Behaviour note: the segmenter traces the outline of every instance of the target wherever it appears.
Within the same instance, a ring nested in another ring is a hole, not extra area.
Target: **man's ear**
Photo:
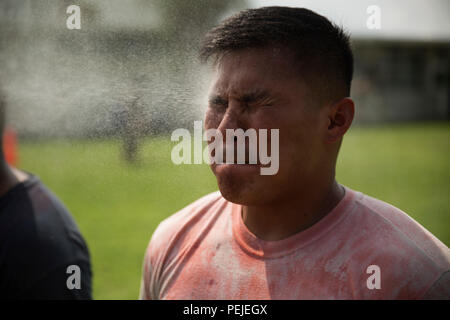
[[[353,120],[354,116],[354,103],[352,99],[347,97],[340,100],[329,107],[328,114],[328,125],[326,139],[326,143],[334,143],[338,141],[346,132],[349,128]]]

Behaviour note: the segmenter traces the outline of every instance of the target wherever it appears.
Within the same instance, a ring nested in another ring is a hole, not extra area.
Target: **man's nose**
[[[226,135],[226,129],[232,129],[234,130],[239,128],[245,130],[248,122],[247,115],[243,108],[237,105],[233,106],[229,106],[222,119],[217,129],[222,133],[223,137],[227,136]]]

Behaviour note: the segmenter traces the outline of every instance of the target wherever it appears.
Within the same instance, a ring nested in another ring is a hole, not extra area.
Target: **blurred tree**
[[[140,97],[134,97],[134,99],[127,104],[125,106],[123,114],[124,118],[122,131],[123,143],[123,149],[125,160],[130,163],[135,163],[138,159],[138,150],[140,137],[142,133],[143,122],[143,109],[142,105],[138,103]]]
[[[173,45],[195,50],[199,40],[203,37],[204,33],[212,27],[231,10],[235,11],[247,7],[246,1],[238,0],[230,0],[226,1],[220,0],[155,0],[151,2],[153,7],[159,12],[161,21],[160,33],[167,42]],[[142,0],[145,4],[150,2]]]

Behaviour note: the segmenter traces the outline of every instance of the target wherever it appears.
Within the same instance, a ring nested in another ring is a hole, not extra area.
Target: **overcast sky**
[[[255,7],[275,5],[297,7],[305,7],[325,16],[338,24],[343,26],[352,33],[353,36],[373,37],[406,38],[410,39],[435,40],[443,40],[450,41],[450,0],[249,0],[250,4]],[[369,16],[366,12],[368,6],[377,5],[381,10],[381,30],[369,30],[366,26],[366,21]]]

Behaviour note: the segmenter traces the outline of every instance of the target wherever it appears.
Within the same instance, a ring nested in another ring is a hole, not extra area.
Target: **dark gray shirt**
[[[0,299],[91,299],[91,268],[88,248],[79,230],[69,212],[51,191],[34,175],[30,175],[29,179],[16,185],[0,198]]]

